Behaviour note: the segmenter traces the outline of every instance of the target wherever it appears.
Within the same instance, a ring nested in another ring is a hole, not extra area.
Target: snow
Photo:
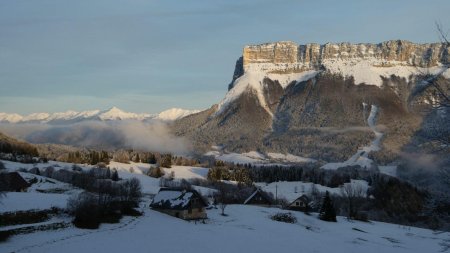
[[[59,252],[63,251],[68,253],[75,252],[184,252],[254,252],[263,253],[304,251],[321,253],[336,252],[437,252],[442,250],[450,235],[446,233],[417,228],[377,222],[366,222],[350,221],[342,217],[337,217],[338,223],[327,223],[316,218],[317,214],[306,215],[300,212],[291,212],[299,221],[294,225],[271,220],[269,216],[286,210],[245,205],[229,205],[225,210],[226,216],[220,215],[221,209],[207,210],[208,218],[205,224],[185,221],[150,209],[148,205],[151,200],[148,195],[144,195],[144,201],[140,204],[144,215],[140,217],[124,217],[119,224],[103,224],[97,230],[84,230],[70,226],[59,230],[36,231],[32,233],[15,235],[1,244],[1,252]],[[35,192],[40,189],[63,188],[68,185],[60,182],[48,183],[43,177],[20,172],[27,180],[35,176],[39,181],[26,192],[10,192],[1,201],[0,212],[37,209],[48,209],[52,207],[66,208],[67,200],[77,189],[60,194]],[[126,164],[111,162],[110,166],[118,169],[120,177],[125,178],[138,177],[147,192],[159,191],[158,180],[144,175],[151,165],[139,163]],[[258,183],[262,190],[270,192],[278,191],[278,196],[291,200],[311,191],[312,183],[298,182],[278,182],[270,184]],[[165,195],[156,195],[155,202],[166,198],[175,199],[175,204],[187,204],[188,194],[181,198],[179,193],[163,191]],[[180,170],[179,176],[205,175],[205,170],[191,171],[195,167],[183,166],[173,166],[174,171]],[[319,192],[329,191],[333,194],[340,194],[340,188],[331,188],[319,185],[314,185]],[[3,161],[9,170],[18,169],[29,165]],[[193,186],[204,195],[210,195],[213,190],[203,187]],[[44,223],[68,222],[67,217],[58,217]],[[359,185],[367,189],[367,182],[360,180],[353,180],[349,183]],[[59,163],[59,170],[69,164]],[[87,165],[80,165],[86,170],[92,167]],[[248,152],[257,157],[258,153]],[[42,225],[42,222],[29,225]]]
[[[316,160],[314,159],[297,156],[290,154],[271,153],[267,153],[268,157],[269,157],[272,159],[282,162],[302,163],[309,163],[316,162]]]
[[[5,113],[0,113],[0,122],[6,122],[15,123],[20,122],[23,118],[24,117],[20,115],[15,113],[11,114]]]
[[[324,194],[327,190],[330,194],[341,195],[341,188],[337,187],[336,188],[332,188],[318,184],[314,184],[310,182],[294,181],[287,182],[286,180],[281,182],[263,183],[254,183],[257,187],[266,192],[272,193],[274,197],[277,195],[279,199],[282,198],[286,199],[289,203],[293,201],[299,197],[304,194],[311,195],[313,187],[319,192]],[[343,185],[350,184],[361,187],[361,188],[365,193],[369,187],[367,182],[363,180],[354,180],[352,179],[350,183],[346,183]]]
[[[208,210],[208,219],[205,224],[184,221],[150,209],[146,205],[144,215],[136,218],[128,217],[123,218],[120,224],[102,224],[98,230],[85,230],[72,227],[54,231],[41,231],[30,234],[14,236],[1,245],[2,251],[9,252],[60,253],[63,249],[64,253],[81,252],[87,253],[94,252],[170,252],[174,253],[209,252],[254,252],[263,253],[286,252],[314,252],[318,253],[339,252],[391,253],[404,252],[412,253],[419,252],[439,252],[443,250],[445,244],[449,237],[449,233],[439,232],[434,232],[430,230],[377,222],[366,222],[350,221],[342,217],[337,217],[338,222],[334,223],[325,222],[317,219],[315,213],[309,216],[299,212],[291,212],[297,219],[297,223],[291,224],[271,220],[269,216],[279,212],[288,212],[274,208],[268,208],[244,205],[229,205],[224,212],[229,216],[222,216],[219,209]]]
[[[229,90],[224,99],[218,104],[218,108],[215,115],[218,115],[226,109],[228,105],[238,98],[246,91],[249,89],[256,93],[258,99],[262,107],[266,110],[269,115],[273,116],[273,114],[270,110],[266,100],[264,96],[264,85],[263,81],[265,77],[274,80],[278,80],[281,86],[284,88],[293,81],[299,82],[301,81],[305,81],[314,77],[320,71],[314,71],[314,70],[297,73],[285,74],[276,74],[260,70],[263,68],[257,64],[251,64],[249,68],[245,71],[244,75],[237,79],[235,81],[231,90]]]
[[[444,67],[440,66],[429,68],[421,68],[410,66],[404,66],[405,62],[389,61],[372,57],[366,58],[335,59],[325,59],[322,63],[326,70],[332,73],[342,74],[344,77],[353,76],[356,85],[364,83],[370,85],[375,85],[381,87],[383,83],[381,77],[389,77],[393,75],[409,80],[411,75],[424,74],[422,73],[439,74]]]
[[[0,204],[0,213],[4,212],[19,211],[34,210],[38,210],[49,209],[53,207],[66,208],[67,202],[71,195],[67,194],[41,193],[37,192],[8,192],[5,197],[2,198]]]
[[[24,116],[22,120],[25,121],[39,121],[47,119],[50,115],[51,114],[45,113],[32,113],[32,114],[25,116]]]
[[[124,112],[116,107],[112,107],[112,108],[106,111],[100,113],[98,116],[101,120],[120,120],[131,119],[142,120],[148,118],[152,117],[151,116],[150,114],[140,114]]]
[[[386,166],[378,166],[378,168],[381,174],[382,173],[393,177],[397,177],[397,166],[395,165],[388,165]]]
[[[367,120],[368,125],[375,135],[375,139],[371,143],[370,145],[358,149],[358,151],[351,157],[347,161],[343,162],[327,163],[320,168],[331,170],[335,170],[342,167],[359,165],[363,168],[370,168],[374,162],[369,158],[368,159],[368,154],[373,151],[379,151],[381,147],[380,146],[381,141],[383,134],[377,130],[376,125],[376,116],[378,112],[378,107],[375,105],[371,105],[371,110],[369,116]],[[367,104],[363,103],[364,109],[366,109]]]
[[[163,168],[163,172],[164,171],[166,175],[169,175],[172,171],[174,174],[174,179],[206,179],[209,169],[207,168],[198,167],[186,166],[172,166],[172,168]]]
[[[242,155],[250,158],[262,160],[266,159],[266,157],[262,154],[260,152],[254,151],[249,151],[251,152],[243,153],[242,154]]]
[[[279,165],[279,163],[307,163],[316,162],[316,160],[308,158],[297,156],[291,154],[271,153],[264,154],[256,151],[252,151],[240,154],[238,153],[218,151],[209,151],[204,154],[206,156],[214,156],[218,160],[231,163],[249,164],[262,165]]]
[[[108,110],[91,110],[79,112],[70,110],[65,112],[58,112],[50,114],[48,113],[35,113],[25,116],[14,113],[11,114],[7,113],[0,113],[0,122],[15,123],[33,122],[46,123],[57,121],[68,121],[90,119],[99,119],[104,121],[109,120],[140,120],[140,121],[152,119],[166,121],[171,121],[179,119],[194,113],[200,112],[200,110],[188,110],[177,108],[173,108],[162,112],[158,114],[138,113],[134,113],[126,112],[116,107],[113,107]]]
[[[177,191],[173,191],[167,190],[169,191],[161,191],[155,195],[154,200],[153,198],[152,204],[159,205],[157,204],[164,205],[165,201],[169,201],[171,207],[179,207],[183,208],[188,204],[189,204],[190,199],[194,193],[190,192]]]
[[[165,121],[171,121],[179,119],[187,116],[193,114],[200,112],[200,110],[189,110],[178,108],[172,108],[159,113],[158,116],[155,118]]]

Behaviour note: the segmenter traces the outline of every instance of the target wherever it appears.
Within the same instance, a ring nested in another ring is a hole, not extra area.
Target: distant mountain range
[[[154,120],[171,121],[176,120],[191,114],[199,112],[199,110],[189,110],[177,108],[169,109],[158,114],[134,113],[124,111],[116,107],[113,107],[107,110],[94,110],[78,112],[74,111],[70,111],[54,113],[35,113],[25,116],[14,113],[11,114],[7,113],[0,113],[0,123],[40,123],[55,124],[74,123],[89,120],[109,121],[118,120],[137,120],[141,121],[150,120]]]

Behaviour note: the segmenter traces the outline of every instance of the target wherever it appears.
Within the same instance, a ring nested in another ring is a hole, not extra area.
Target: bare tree
[[[359,209],[359,201],[363,198],[364,198],[366,194],[363,188],[360,184],[347,183],[340,187],[342,196],[346,198],[347,201],[348,217],[352,219],[357,218]]]
[[[441,77],[443,73],[447,71],[450,67],[450,63],[449,62],[445,62],[442,70],[429,81],[432,86],[436,89],[440,98],[437,105],[439,107],[450,108],[450,98],[449,89],[445,89],[444,83],[446,80],[442,78]],[[448,49],[450,47],[450,43],[448,37],[448,30],[446,33],[441,23],[437,22],[436,23],[436,28],[442,44]]]
[[[448,79],[443,75],[450,69],[450,62],[442,62],[441,69],[436,73],[432,73],[427,69],[429,71],[423,71],[417,67],[418,72],[425,76],[425,79],[420,80],[421,84],[416,86],[415,94],[419,94],[427,90],[432,93],[434,98],[431,102],[431,107],[427,110],[433,117],[425,122],[426,126],[425,138],[431,143],[436,143],[439,149],[450,146],[450,126],[448,118],[448,114],[450,113],[450,84]],[[448,36],[448,32],[444,31],[443,26],[438,22],[436,22],[436,29],[440,40],[442,44],[443,50],[450,50],[450,44]]]
[[[230,202],[231,197],[229,191],[225,185],[220,185],[218,189],[218,191],[215,196],[215,198],[221,210],[221,214],[222,216],[226,216],[225,211],[225,209]]]

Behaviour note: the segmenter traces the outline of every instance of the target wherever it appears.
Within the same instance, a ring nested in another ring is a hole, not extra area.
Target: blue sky
[[[243,45],[283,40],[291,40],[301,44],[313,42],[379,42],[391,39],[404,39],[416,42],[436,42],[438,38],[434,25],[434,21],[440,21],[446,28],[450,28],[450,0],[424,1],[411,0],[343,1],[308,1],[272,0],[264,1],[248,0],[200,1],[100,0],[0,0],[0,112],[14,112],[25,114],[44,111],[49,112],[72,110],[103,109],[115,106],[128,111],[153,113],[172,107],[195,109],[207,108],[221,99],[225,94],[233,73],[235,61],[241,54]]]

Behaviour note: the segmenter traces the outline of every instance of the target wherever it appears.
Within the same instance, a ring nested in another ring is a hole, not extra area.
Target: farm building
[[[273,201],[271,197],[266,193],[259,189],[258,189],[250,195],[244,202],[245,205],[250,205],[267,206],[271,206],[273,203]]]
[[[159,192],[155,196],[150,206],[151,208],[164,213],[183,219],[187,220],[200,219],[206,219],[207,217],[206,211],[205,209],[208,205],[202,197],[197,191],[193,190],[186,190],[171,188],[161,188]]]
[[[304,211],[304,212],[308,211],[309,207],[309,203],[310,201],[308,197],[304,194],[302,195],[293,201],[288,205],[288,209],[300,211]]]
[[[0,173],[0,191],[19,192],[23,192],[27,190],[27,188],[31,185],[17,172],[12,172],[10,173]]]

